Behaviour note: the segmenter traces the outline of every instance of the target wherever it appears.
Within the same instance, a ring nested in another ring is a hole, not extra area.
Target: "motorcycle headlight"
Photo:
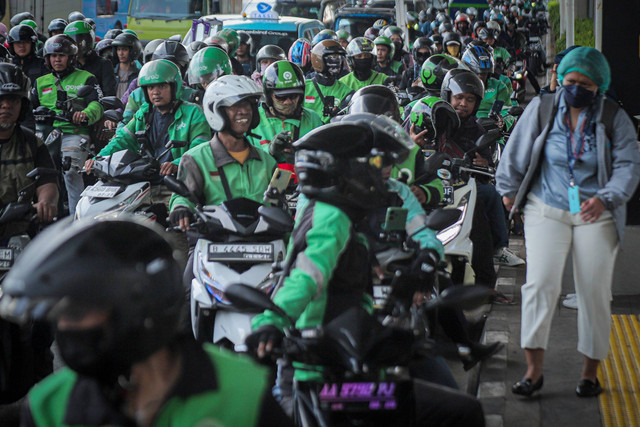
[[[461,199],[460,203],[457,208],[457,209],[461,211],[461,214],[458,220],[453,224],[437,233],[436,237],[440,240],[443,245],[446,245],[454,239],[458,235],[462,228],[463,223],[467,214],[468,202],[468,194]]]
[[[95,216],[96,219],[101,219],[113,217],[117,216],[119,212],[126,208],[128,206],[132,204],[139,196],[141,192],[136,192],[110,209]]]
[[[516,79],[522,79],[523,76],[522,73],[516,73],[515,76]]]

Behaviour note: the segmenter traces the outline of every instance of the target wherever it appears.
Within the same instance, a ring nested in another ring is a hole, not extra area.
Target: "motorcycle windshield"
[[[129,150],[122,150],[111,155],[108,161],[108,174],[113,177],[121,176],[130,172],[132,164],[136,161],[141,159],[141,156],[137,153],[133,151]]]

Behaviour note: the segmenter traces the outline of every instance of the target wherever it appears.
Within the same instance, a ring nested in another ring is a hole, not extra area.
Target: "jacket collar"
[[[218,134],[216,133],[210,142],[210,146],[214,157],[216,168],[220,169],[222,167],[228,164],[233,163],[238,161],[231,156],[226,148],[222,143],[218,137]],[[250,144],[245,138],[245,143],[249,150],[249,155],[247,159],[248,161],[249,159],[262,160],[257,150],[257,148]]]

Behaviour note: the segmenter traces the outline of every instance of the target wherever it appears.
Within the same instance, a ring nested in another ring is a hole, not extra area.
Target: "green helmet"
[[[63,33],[70,36],[75,42],[78,47],[78,55],[81,57],[86,56],[93,47],[95,40],[95,34],[91,25],[84,21],[76,21],[67,25]]]
[[[404,34],[401,28],[396,26],[389,26],[384,29],[384,30],[382,35],[389,38],[394,34],[395,34],[399,35],[404,41]]]
[[[416,133],[427,130],[426,140],[437,142],[443,134],[451,135],[460,127],[460,120],[454,108],[447,102],[435,96],[428,96],[421,99],[411,108],[410,119],[411,124],[416,126]]]
[[[33,28],[36,32],[38,31],[38,27],[36,22],[30,19],[27,19],[20,22],[20,24],[23,24],[28,25]]]
[[[379,36],[374,40],[374,44],[376,47],[379,45],[387,46],[389,49],[389,53],[387,57],[387,58],[390,62],[394,56],[395,52],[395,46],[394,44],[388,37],[384,36]]]
[[[136,32],[130,29],[125,29],[121,32],[131,34],[139,38],[139,37]]]
[[[207,47],[196,52],[190,62],[188,70],[188,81],[190,85],[203,84],[207,85],[218,78],[224,75],[232,75],[232,68],[230,60],[228,56],[223,50],[216,47]]]
[[[442,83],[447,72],[452,69],[459,68],[466,68],[462,62],[456,58],[446,54],[435,54],[426,59],[421,68],[420,74],[420,78],[424,88],[439,94]]]
[[[227,28],[223,28],[225,29],[220,30],[216,35],[223,38],[227,43],[229,48],[228,53],[229,57],[233,57],[240,42],[240,38],[238,34],[235,30]]]
[[[348,40],[346,41],[351,41],[351,37],[349,33],[345,30],[343,29],[336,31],[336,35],[338,40],[343,39]]]
[[[150,104],[150,100],[145,86],[155,84],[168,83],[172,88],[172,101],[179,99],[182,93],[182,80],[180,71],[177,65],[168,60],[162,59],[157,60],[153,60],[145,64],[140,71],[138,77],[138,85],[143,88],[145,99]]]
[[[271,107],[273,104],[272,93],[285,95],[297,93],[303,96],[305,92],[305,81],[303,72],[298,66],[288,61],[278,61],[268,66],[263,75],[263,92],[264,90],[267,105]]]

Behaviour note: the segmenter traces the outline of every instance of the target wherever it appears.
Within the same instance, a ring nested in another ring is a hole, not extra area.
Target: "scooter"
[[[225,296],[226,288],[233,283],[247,283],[264,293],[270,295],[279,277],[272,273],[273,266],[284,261],[286,248],[285,237],[293,228],[293,217],[282,207],[267,206],[246,198],[238,198],[226,201],[218,206],[201,206],[182,182],[172,177],[165,177],[165,183],[170,190],[194,201],[197,220],[191,227],[197,238],[193,254],[193,278],[191,282],[190,307],[192,330],[197,340],[227,347],[239,352],[246,351],[244,340],[251,332],[251,315],[235,311]],[[283,196],[291,175],[288,171],[277,169],[264,196],[267,203],[278,199],[278,206],[287,206]]]
[[[99,157],[84,145],[80,146],[89,152],[96,159],[91,173],[98,178],[98,182],[85,188],[76,207],[75,219],[86,218],[97,218],[125,213],[141,215],[166,227],[167,210],[164,203],[154,203],[151,197],[151,185],[162,185],[162,178],[159,174],[160,166],[158,159],[163,157],[169,151],[174,148],[186,146],[187,142],[183,141],[169,141],[162,153],[155,157],[148,147],[148,142],[144,135],[137,135],[141,148],[141,154],[130,150],[123,150],[106,157]]]

